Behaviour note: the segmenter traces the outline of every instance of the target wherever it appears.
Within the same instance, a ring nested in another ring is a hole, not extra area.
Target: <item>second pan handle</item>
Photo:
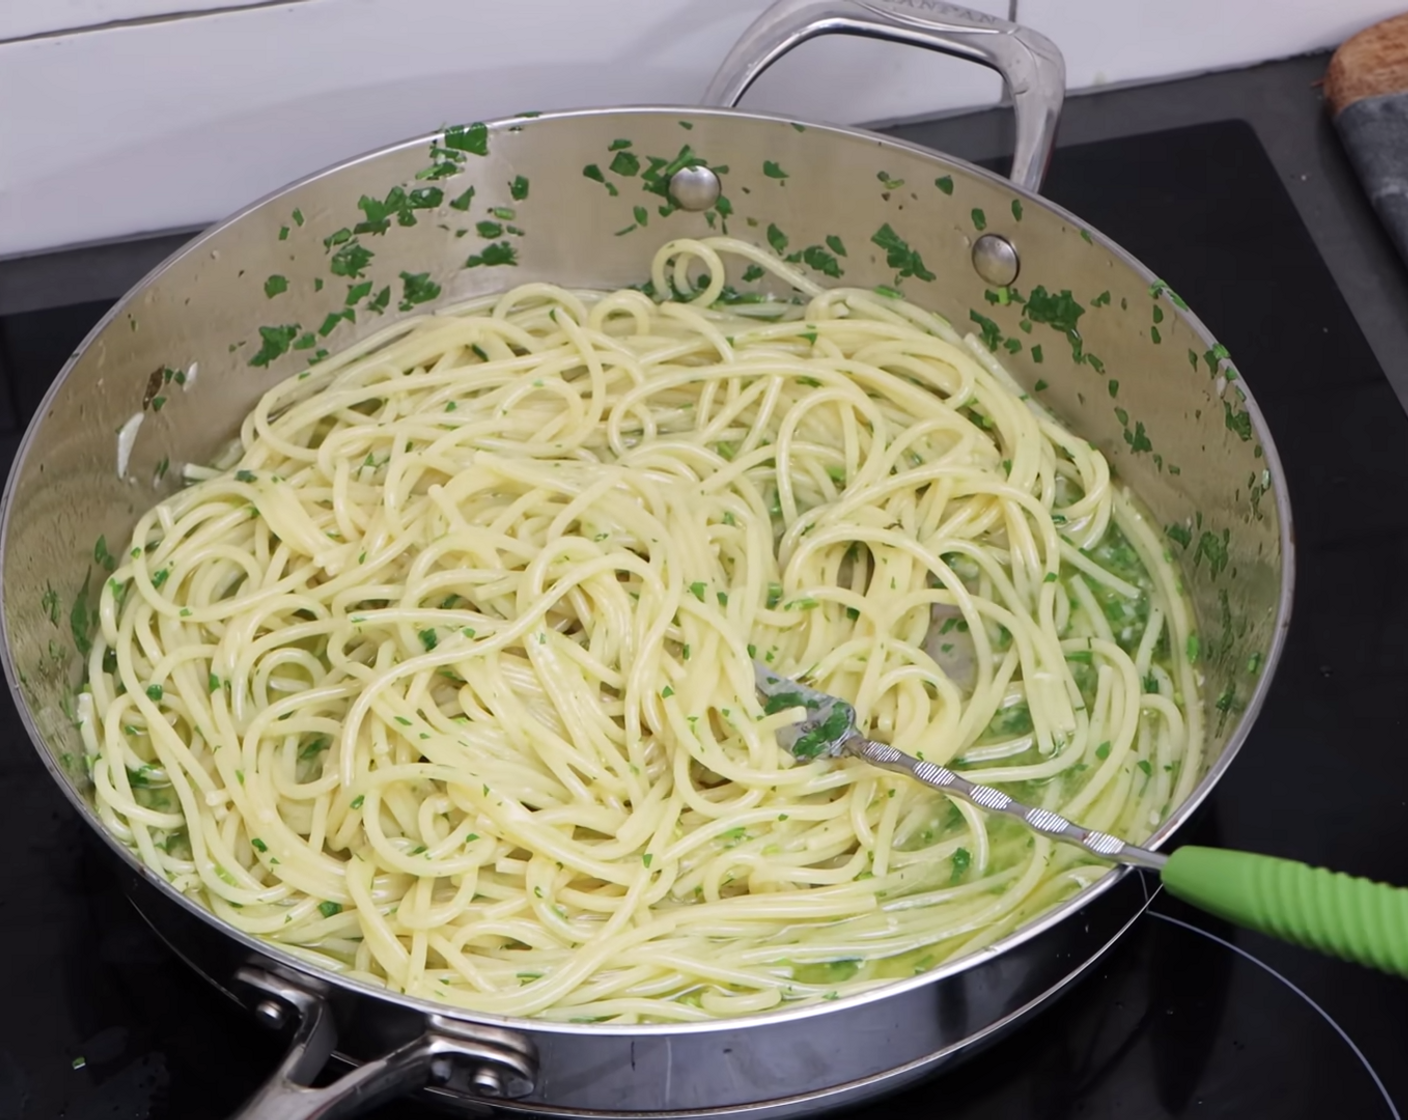
[[[1037,191],[1051,156],[1065,91],[1064,59],[1054,44],[1039,33],[1010,22],[937,0],[778,0],[749,27],[724,60],[703,96],[703,105],[734,107],[753,83],[776,60],[805,41],[824,34],[849,34],[916,45],[986,65],[1003,75],[1012,100],[1016,125],[1016,142],[1010,178],[1021,187]]]

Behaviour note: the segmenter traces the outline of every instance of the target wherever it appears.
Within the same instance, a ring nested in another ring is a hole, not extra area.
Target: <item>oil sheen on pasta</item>
[[[823,289],[771,255],[735,240],[670,242],[646,291],[582,292],[535,284],[396,325],[271,390],[244,422],[238,447],[142,518],[107,590],[79,712],[102,820],[152,868],[228,923],[320,965],[391,989],[493,1014],[581,1021],[692,1021],[844,996],[991,944],[1106,872],[1084,856],[857,761],[792,762],[752,689],[751,656],[854,702],[866,732],[1095,827],[1140,840],[1197,781],[1203,728],[1188,609],[1168,554],[1101,454],[1030,402],[984,349],[929,312],[865,289]],[[797,297],[741,303],[725,278],[746,268]]]

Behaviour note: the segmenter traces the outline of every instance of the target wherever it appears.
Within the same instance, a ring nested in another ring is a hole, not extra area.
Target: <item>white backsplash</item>
[[[219,9],[261,6],[266,0],[0,0],[0,43],[53,33],[97,29],[116,24],[181,16]]]
[[[695,103],[723,54],[768,0],[542,0],[491,5],[483,0],[294,0],[284,5],[235,0],[0,0],[0,171],[0,257],[203,224],[328,163],[450,122],[540,109],[639,103]],[[1249,0],[1187,0],[1175,5],[1133,0],[1018,0],[1018,18],[1047,34],[1064,50],[1071,89],[1239,66],[1329,46],[1400,8],[1387,0],[1283,0],[1272,7]],[[749,93],[744,106],[807,119],[855,123],[884,122],[997,103],[1002,83],[988,71],[910,47],[832,36],[807,43],[774,66]],[[1005,17],[1008,0],[978,0],[973,6]]]

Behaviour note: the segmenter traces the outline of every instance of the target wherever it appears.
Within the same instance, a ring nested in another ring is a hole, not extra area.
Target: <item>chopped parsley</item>
[[[248,364],[257,367],[266,367],[274,360],[286,353],[300,333],[300,327],[297,323],[274,327],[260,327],[259,332],[262,342],[261,348],[250,360]]]
[[[354,238],[347,242],[332,256],[329,267],[333,274],[350,278],[360,278],[374,256],[373,252],[360,245]]]
[[[287,278],[281,275],[275,274],[269,276],[264,285],[264,291],[267,298],[273,298],[278,295],[285,293],[288,289],[288,283]]]
[[[872,243],[886,251],[888,266],[897,270],[900,278],[912,276],[924,281],[933,281],[936,275],[926,268],[919,252],[911,248],[908,243],[895,232],[889,223],[884,223],[871,238]]]
[[[1153,446],[1146,433],[1143,421],[1137,421],[1133,432],[1125,431],[1124,438],[1134,454],[1153,450]]]
[[[1229,401],[1224,401],[1225,423],[1227,429],[1237,434],[1242,441],[1249,441],[1252,437],[1252,420],[1249,412],[1235,413]]]
[[[970,310],[970,319],[979,326],[983,343],[991,351],[995,351],[1002,340],[1003,336],[997,324],[991,319],[984,316],[975,310]]]
[[[1219,363],[1229,359],[1230,355],[1226,347],[1221,344],[1216,344],[1210,349],[1204,352],[1203,358],[1208,367],[1211,376],[1215,376],[1219,371]]]
[[[615,185],[607,181],[599,166],[595,164],[588,164],[583,169],[583,176],[602,184],[613,197],[618,195],[619,191]]]
[[[768,160],[763,163],[763,174],[768,177],[779,180],[786,180],[789,176],[775,161]]]
[[[1174,292],[1164,281],[1156,279],[1149,289],[1149,293],[1152,298],[1158,298],[1160,294],[1165,295],[1179,310],[1188,310],[1188,306],[1185,301]]]
[[[399,274],[403,284],[403,296],[398,306],[400,311],[408,311],[416,305],[436,299],[441,293],[441,285],[429,279],[429,273],[410,274],[404,271]]]
[[[837,257],[819,245],[814,245],[803,250],[802,259],[808,266],[832,278],[841,278],[842,272]]]
[[[1203,559],[1207,559],[1212,577],[1216,579],[1229,564],[1228,544],[1230,539],[1230,530],[1224,529],[1221,537],[1209,531],[1203,531],[1200,536],[1193,560],[1194,567],[1198,566]]]
[[[355,321],[355,312],[348,307],[338,312],[331,312],[325,318],[318,331],[320,336],[326,337],[343,321]]]
[[[1074,298],[1070,290],[1066,289],[1057,294],[1049,293],[1044,286],[1039,285],[1032,290],[1027,299],[1027,316],[1034,322],[1048,325],[1059,331],[1071,332],[1078,330],[1078,322],[1085,310]]]
[[[628,150],[619,150],[610,163],[609,170],[613,173],[625,177],[633,177],[640,172],[640,158]]]
[[[486,246],[481,253],[472,255],[468,258],[464,267],[469,268],[484,266],[517,266],[516,249],[508,241],[501,241]]]
[[[351,230],[355,234],[382,235],[389,229],[393,216],[399,225],[406,227],[417,225],[417,220],[412,212],[416,209],[431,209],[443,202],[443,191],[438,187],[417,188],[408,193],[400,185],[391,189],[383,201],[364,195],[358,200],[358,207],[364,212],[364,219]]]
[[[321,915],[325,918],[332,918],[342,912],[342,905],[334,901],[324,901],[319,904],[318,909]]]
[[[488,128],[483,122],[475,122],[468,125],[453,126],[445,130],[443,142],[445,148],[481,156],[488,156]]]
[[[946,195],[952,195],[954,190],[954,183],[951,176],[942,176],[935,179],[934,184],[940,191]]]

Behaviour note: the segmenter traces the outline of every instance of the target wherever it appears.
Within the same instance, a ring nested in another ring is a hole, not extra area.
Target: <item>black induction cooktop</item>
[[[1230,350],[1265,413],[1284,461],[1294,510],[1299,568],[1292,632],[1266,706],[1239,758],[1182,841],[1243,847],[1408,885],[1408,745],[1399,684],[1408,665],[1408,421],[1250,126],[1232,121],[1059,150],[1045,192],[1132,251],[1180,292]],[[903,1094],[841,1114],[854,1120],[1161,1120],[1174,1117],[1250,1120],[1275,1117],[1396,1118],[1408,1092],[1408,984],[1235,931],[1161,896],[1125,939],[1060,1001],[961,1067]],[[42,771],[6,698],[0,699],[0,970],[0,1120],[213,1120],[233,1112],[277,1060],[276,1043],[175,959],[120,897],[104,860]],[[0,363],[10,380],[0,405],[0,445],[10,452],[44,385],[106,305],[96,304],[0,319]],[[374,1114],[382,1120],[430,1117],[418,1105],[397,1102]]]

